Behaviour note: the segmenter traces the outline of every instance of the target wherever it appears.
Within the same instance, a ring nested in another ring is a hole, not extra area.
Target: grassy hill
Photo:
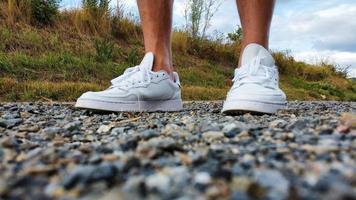
[[[111,79],[121,74],[126,67],[138,64],[144,52],[142,34],[138,25],[127,18],[117,17],[93,17],[85,10],[61,11],[51,25],[41,25],[34,23],[18,8],[18,12],[10,12],[7,3],[0,3],[0,101],[22,101],[45,100],[73,101],[82,93],[89,90],[99,90],[107,88]],[[180,31],[175,31],[173,35],[174,65],[182,78],[184,100],[213,100],[224,99],[227,91],[231,85],[231,80],[240,50],[238,43],[223,44],[220,39],[212,40],[199,40],[191,38],[187,33]],[[290,55],[275,51],[274,56],[278,64],[281,78],[281,86],[287,94],[289,100],[339,100],[356,101],[356,86],[355,81],[346,79],[344,74],[337,71],[335,66],[324,63],[313,65],[295,61]]]

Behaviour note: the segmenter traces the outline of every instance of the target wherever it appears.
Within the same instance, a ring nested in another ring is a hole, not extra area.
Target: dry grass
[[[0,78],[0,101],[28,101],[48,99],[58,101],[74,101],[83,93],[87,91],[98,91],[103,89],[107,87],[102,85],[93,83],[73,82],[64,82],[34,81],[22,81],[20,82],[15,79],[9,78]],[[221,100],[225,98],[228,88],[223,89],[211,87],[189,86],[183,86],[182,91],[182,95],[184,100]]]
[[[221,88],[207,87],[191,86],[187,86],[182,88],[182,98],[185,100],[222,100],[226,98],[226,93],[227,95],[228,88],[223,89]]]
[[[107,36],[111,31],[111,23],[107,13],[104,12],[99,15],[94,15],[86,9],[81,9],[73,11],[72,10],[73,14],[72,17],[75,19],[72,19],[76,28],[79,33],[84,34],[90,34],[94,35]]]
[[[35,81],[22,81],[20,82],[15,79],[7,78],[0,78],[0,101],[32,101],[37,100],[48,99],[62,101],[73,101],[77,98],[83,93],[87,91],[97,91],[106,87],[96,84],[92,83],[72,82],[61,82]]]
[[[6,1],[0,2],[0,14],[1,18],[3,18],[7,25],[12,25],[20,22],[21,23],[25,23],[29,24],[31,21],[31,10],[30,1],[6,0],[8,1]]]
[[[179,52],[183,54],[186,54],[188,49],[189,43],[189,37],[188,33],[181,31],[174,31],[172,35],[172,47],[174,51]]]

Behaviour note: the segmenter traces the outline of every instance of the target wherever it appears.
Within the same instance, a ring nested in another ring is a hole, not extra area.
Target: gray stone
[[[278,199],[282,200],[287,198],[288,197],[290,184],[288,180],[278,171],[274,170],[256,170],[254,174],[254,177],[257,183],[261,185],[263,187],[267,189],[267,195],[268,199],[274,199],[278,200]]]
[[[276,119],[278,120],[275,120],[269,123],[269,128],[273,129],[278,128],[284,128],[287,124],[288,126],[288,122],[284,120],[280,119]]]
[[[221,131],[223,131],[225,136],[229,138],[233,138],[234,137],[240,133],[244,130],[248,129],[248,127],[245,123],[241,122],[236,122],[234,123],[230,123],[224,126],[223,130]]]
[[[144,140],[150,139],[154,137],[158,137],[160,134],[157,130],[149,129],[147,130],[146,130],[140,133],[140,136],[144,139],[146,139]]]
[[[223,132],[213,131],[210,131],[203,133],[202,136],[204,140],[209,141],[220,140],[224,139],[224,134]]]
[[[21,124],[22,120],[22,119],[17,118],[11,119],[1,119],[0,117],[0,127],[8,128],[12,128],[20,124]]]
[[[79,130],[81,125],[81,122],[79,121],[73,121],[75,122],[71,122],[65,125],[64,128],[65,129],[69,131]]]
[[[64,130],[58,127],[49,127],[44,129],[43,128],[42,132],[44,135],[45,139],[53,139],[56,135],[61,133]]]

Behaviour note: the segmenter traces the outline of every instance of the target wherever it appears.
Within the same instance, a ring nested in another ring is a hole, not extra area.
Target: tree
[[[213,17],[216,13],[220,7],[224,0],[187,0],[186,6],[185,7],[184,12],[186,23],[186,30],[190,33],[193,38],[205,38],[208,30],[211,24],[211,21]]]
[[[242,42],[243,36],[243,32],[241,26],[238,26],[236,30],[234,32],[230,33],[228,33],[228,39],[233,42],[236,43],[240,44]]]
[[[116,3],[115,16],[119,18],[120,19],[124,18],[125,16],[125,3],[124,5],[123,0],[116,0]]]
[[[91,15],[95,17],[99,17],[105,15],[109,15],[110,12],[109,9],[110,0],[82,0],[82,2],[83,8],[90,12],[90,16]]]

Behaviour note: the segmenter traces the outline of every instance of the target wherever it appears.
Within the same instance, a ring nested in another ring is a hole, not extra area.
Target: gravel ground
[[[0,199],[144,199],[277,199],[356,199],[356,102],[349,103],[333,102],[290,102],[287,109],[279,112],[275,115],[259,115],[243,114],[235,116],[226,116],[220,113],[222,102],[191,102],[185,104],[185,111],[173,113],[97,113],[74,109],[71,104],[19,103],[0,104]]]

